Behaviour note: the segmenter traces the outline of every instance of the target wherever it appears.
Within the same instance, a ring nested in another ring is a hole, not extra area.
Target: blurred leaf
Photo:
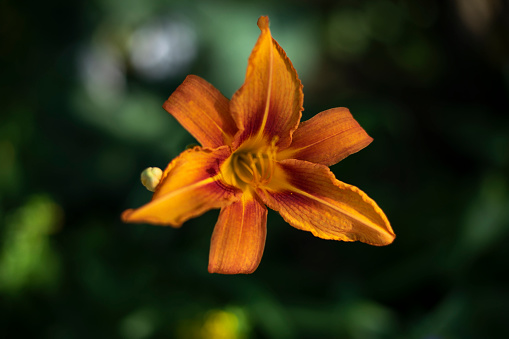
[[[6,225],[2,245],[2,251],[0,255],[0,290],[7,294],[17,294],[26,288],[45,289],[55,287],[59,279],[59,260],[50,243],[50,234],[57,230],[60,225],[62,214],[61,208],[46,196],[32,196],[24,206],[6,216],[5,221]]]

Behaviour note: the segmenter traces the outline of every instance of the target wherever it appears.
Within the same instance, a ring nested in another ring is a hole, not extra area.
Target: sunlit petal
[[[142,222],[165,225],[169,225],[177,227],[190,218],[195,217],[213,208],[221,208],[239,199],[241,195],[241,191],[223,183],[219,171],[219,167],[231,153],[229,147],[224,146],[214,150],[197,147],[187,150],[171,162],[163,173],[163,177],[154,194],[151,202],[137,209],[131,209],[124,212],[122,218],[124,222]]]
[[[229,143],[232,137],[237,131],[236,125],[229,112],[229,100],[225,97],[213,86],[202,78],[190,74],[179,87],[173,93],[163,105],[163,108],[176,118],[182,126],[188,130],[197,140],[204,147],[210,147],[215,148]]]
[[[234,142],[234,146],[238,146],[251,137],[257,136],[264,137],[269,141],[278,136],[278,146],[282,149],[288,147],[291,141],[291,133],[297,128],[301,115],[303,100],[302,85],[293,66],[283,50],[272,37],[269,28],[269,21],[267,17],[260,17],[258,23],[261,33],[249,59],[246,77],[244,84],[234,95],[231,102],[231,113],[240,131]]]
[[[241,200],[227,206],[222,209],[217,223],[212,236],[208,269],[210,273],[234,274],[244,273],[245,274],[252,273],[258,266],[262,257],[266,236],[266,231],[267,209],[259,202],[250,195],[246,193]]]
[[[286,221],[296,228],[312,232],[315,236],[326,239],[349,241],[361,241],[373,245],[387,245],[394,240],[395,235],[385,215],[375,202],[359,189],[355,187],[336,180],[332,172],[325,166],[298,160],[284,160],[279,163],[275,176],[277,180],[273,180],[267,190],[259,189],[258,193],[267,206],[279,212]]]
[[[373,139],[365,131],[352,116],[347,108],[333,108],[320,113],[306,121],[301,123],[298,128],[293,134],[291,146],[278,154],[278,159],[295,159],[304,160],[329,166],[335,164],[349,155],[359,151],[371,143]]]

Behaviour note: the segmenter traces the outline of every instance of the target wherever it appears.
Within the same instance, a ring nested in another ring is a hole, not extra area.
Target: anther
[[[276,156],[276,148],[275,144],[278,138],[274,138],[269,145],[257,150],[234,153],[231,165],[237,184],[246,184],[255,186],[264,185],[268,183],[272,177],[274,169],[274,163]]]

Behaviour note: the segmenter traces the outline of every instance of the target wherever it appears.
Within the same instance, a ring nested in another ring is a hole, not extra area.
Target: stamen
[[[258,152],[257,155],[257,157],[260,169],[261,174],[261,178],[264,179],[265,177],[266,172],[265,169],[265,163],[263,154],[260,152]]]
[[[240,181],[245,182],[251,182],[253,177],[253,172],[249,165],[248,160],[246,163],[246,155],[244,154],[239,154],[239,155],[233,157],[233,171]]]
[[[265,170],[266,170],[264,174],[264,180],[270,180],[271,177],[273,173],[274,169],[274,161],[269,161],[267,166]],[[273,158],[275,158],[274,156]]]
[[[248,185],[257,187],[261,185],[265,185],[270,182],[275,168],[274,163],[276,158],[277,148],[275,145],[278,139],[277,136],[271,140],[270,144],[260,147],[249,147],[239,150],[232,156],[231,165],[231,169],[233,173],[233,180],[237,186]]]
[[[256,183],[259,182],[259,169],[257,166],[257,162],[258,164],[257,158],[253,158],[253,155],[250,153],[248,153],[249,164],[251,169],[252,169],[253,174],[252,183]]]

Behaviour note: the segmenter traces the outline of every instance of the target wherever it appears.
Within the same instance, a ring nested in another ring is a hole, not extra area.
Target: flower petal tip
[[[129,210],[125,210],[121,215],[121,220],[125,223],[127,223],[132,222],[129,217],[134,211],[134,209],[127,209]]]
[[[216,267],[212,265],[209,264],[208,268],[208,272],[211,274],[223,274],[227,275],[246,274],[251,274],[257,269],[258,265],[254,266],[256,267],[242,268],[238,267],[234,268],[230,268]]]
[[[389,233],[391,234],[389,235],[385,238],[385,243],[384,243],[379,246],[384,246],[389,245],[393,243],[396,237],[397,236],[393,233]]]
[[[269,28],[269,20],[268,16],[260,16],[258,20],[257,24],[261,31],[263,31]]]

